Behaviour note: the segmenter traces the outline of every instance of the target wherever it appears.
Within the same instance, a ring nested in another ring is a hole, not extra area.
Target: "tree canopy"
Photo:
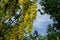
[[[37,4],[36,2],[39,0],[0,0],[0,39],[2,40],[60,40],[60,0],[41,0],[41,2],[39,3],[42,7],[42,10],[45,12],[43,13],[41,11],[41,10],[38,9],[39,10],[37,10]],[[48,35],[44,36],[39,35],[37,31],[35,30],[33,34],[31,34],[33,26],[33,22],[36,17],[37,13],[37,11],[39,11],[40,11],[41,15],[42,14],[47,14],[50,15],[50,18],[53,19],[54,22],[52,26],[51,23],[49,26],[48,24],[47,30],[47,34]],[[26,37],[25,34],[29,34],[30,35]],[[1,38],[2,36],[2,39]]]
[[[44,7],[42,7],[43,9],[45,14],[51,15],[51,17],[49,18],[53,19],[54,22],[52,26],[50,24],[48,27],[48,31],[47,29],[48,33],[47,31],[48,35],[48,40],[59,40],[60,36],[59,33],[60,35],[60,0],[41,0],[40,4]],[[55,39],[56,37],[57,39]],[[53,35],[53,36],[52,37],[52,35]],[[59,38],[57,38],[57,37],[58,37]]]

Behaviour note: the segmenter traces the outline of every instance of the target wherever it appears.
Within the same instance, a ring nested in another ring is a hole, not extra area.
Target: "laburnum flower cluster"
[[[31,0],[33,1],[29,4],[26,3],[29,3],[29,0],[20,0],[20,3],[22,7],[22,11],[23,19],[22,18],[24,25],[25,27],[26,25],[26,32],[29,33],[32,31],[32,27],[33,25],[32,26],[33,20],[34,18],[35,20],[36,16],[36,5],[34,0]]]
[[[5,17],[7,20],[10,16],[8,16],[10,12],[12,14],[12,13],[15,13],[15,8],[17,8],[17,5],[20,5],[21,6],[21,9],[20,10],[21,10],[20,20],[18,24],[18,26],[15,25],[15,26],[13,26],[13,27],[7,35],[4,36],[5,37],[5,40],[23,40],[23,36],[24,36],[24,31],[26,31],[26,33],[30,34],[32,32],[33,20],[35,19],[37,14],[36,14],[36,8],[37,8],[37,5],[36,5],[36,0],[14,0],[12,3],[12,4],[11,3],[7,4],[8,6],[6,6],[7,7],[7,10],[6,10],[6,16]],[[4,0],[3,2],[5,2],[5,4],[9,2],[9,0]],[[18,1],[18,4],[17,5],[13,3],[16,3],[16,1]],[[2,5],[4,7],[1,3],[0,5]],[[2,12],[1,10],[0,12]],[[9,6],[9,5],[11,5]],[[13,9],[11,10],[11,9]],[[1,25],[2,25],[2,24]]]

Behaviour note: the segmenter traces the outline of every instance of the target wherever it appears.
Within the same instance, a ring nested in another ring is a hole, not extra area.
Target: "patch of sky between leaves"
[[[43,36],[47,34],[46,31],[47,31],[47,27],[48,25],[53,23],[52,19],[50,19],[50,15],[45,14],[43,15],[40,14],[40,12],[37,12],[37,14],[36,18],[33,23],[33,29],[32,33],[33,33],[35,29],[36,30],[39,32],[37,33],[43,35]],[[42,0],[38,0],[36,4],[37,4],[37,11],[39,9],[43,12],[45,11],[42,10],[42,6],[38,3]]]

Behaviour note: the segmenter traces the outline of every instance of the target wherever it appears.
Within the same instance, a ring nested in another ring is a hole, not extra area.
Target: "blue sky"
[[[42,35],[46,35],[46,31],[48,24],[52,24],[53,22],[51,18],[50,20],[50,15],[45,14],[43,15],[40,14],[40,12],[37,12],[37,15],[35,21],[34,19],[33,27],[33,31],[34,29],[38,31],[38,33]],[[38,0],[37,5],[38,3],[37,7],[39,8],[36,9],[42,9],[42,8],[40,4],[38,4],[40,0]],[[40,11],[45,12],[43,10]]]
[[[52,24],[54,22],[50,19],[50,15],[44,14],[45,15],[41,15],[38,11],[35,21],[34,19],[33,28],[34,29],[36,29],[37,30],[39,34],[46,35],[46,31],[48,24]]]

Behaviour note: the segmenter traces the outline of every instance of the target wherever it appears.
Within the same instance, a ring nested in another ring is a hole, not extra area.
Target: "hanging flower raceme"
[[[21,7],[20,11],[21,10],[20,20],[17,27],[15,29],[14,27],[10,30],[12,30],[9,34],[9,35],[6,40],[23,40],[24,32],[24,28],[26,32],[30,34],[32,31],[33,21],[36,17],[36,7],[37,9],[35,2],[36,1],[24,0],[20,0],[18,1],[20,6],[21,6]],[[9,14],[7,10],[6,16],[8,14]],[[12,6],[11,10],[13,8]],[[5,17],[8,18],[8,17],[9,16]]]
[[[23,20],[24,18],[24,25],[26,28],[26,32],[29,33],[32,31],[32,27],[33,25],[32,26],[33,21],[36,17],[36,8],[37,8],[35,4],[34,0],[31,2],[33,3],[28,4],[26,3],[30,1],[26,0],[19,0],[21,1],[22,11],[22,15],[24,16]],[[26,6],[27,5],[29,6]],[[27,7],[28,7],[28,8],[27,9]]]
[[[36,5],[32,5],[31,8],[31,18],[34,19],[35,19],[37,14],[36,13]]]
[[[4,36],[5,38],[5,40],[17,40],[17,36],[18,32],[17,26],[14,26],[11,30],[10,28],[10,32],[6,35]]]
[[[24,18],[23,14],[21,17],[20,15],[20,22],[18,28],[17,26],[18,30],[18,35],[17,33],[18,37],[19,40],[23,40],[24,30],[24,25],[23,24]]]
[[[33,25],[31,21],[32,20],[29,20],[26,26],[26,32],[28,33],[32,32],[32,25]]]
[[[20,26],[18,26],[18,38],[19,40],[23,40],[24,28],[24,27],[22,23],[19,23]]]

